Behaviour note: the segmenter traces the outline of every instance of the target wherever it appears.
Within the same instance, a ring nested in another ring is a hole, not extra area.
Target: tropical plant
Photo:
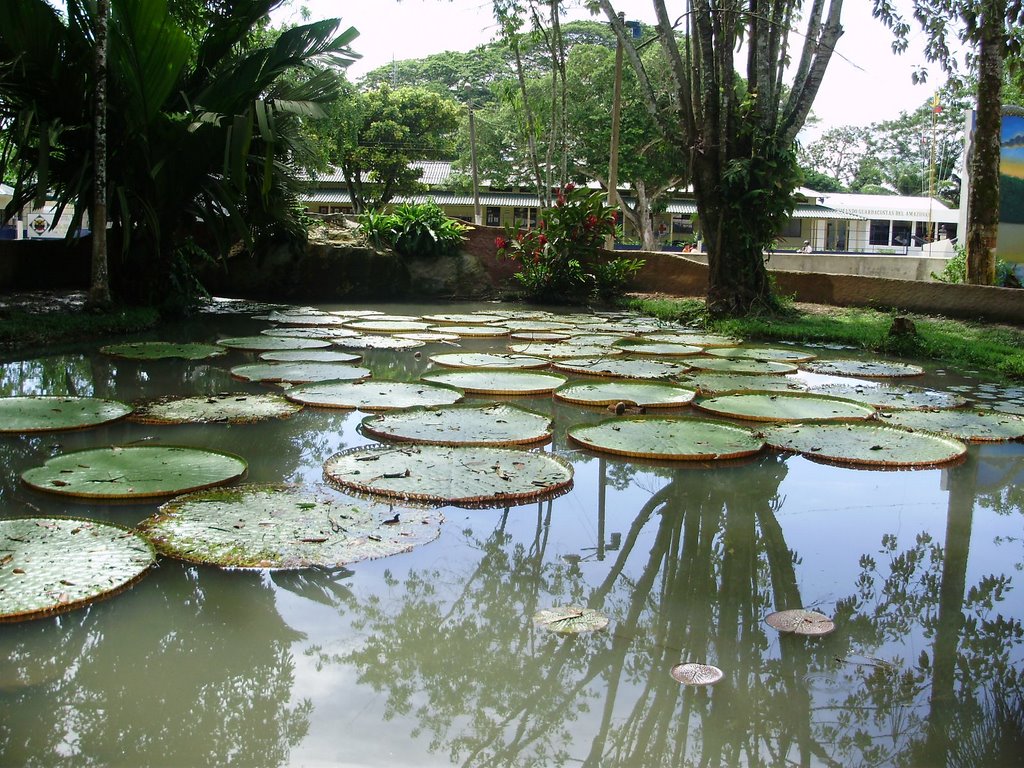
[[[359,230],[374,247],[386,247],[394,249],[396,253],[408,257],[431,257],[456,254],[464,238],[464,232],[472,227],[447,216],[434,202],[408,203],[397,205],[392,212],[368,211],[362,215]]]

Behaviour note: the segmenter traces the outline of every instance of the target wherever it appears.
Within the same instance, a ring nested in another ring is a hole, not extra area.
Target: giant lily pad
[[[285,362],[350,363],[359,361],[362,356],[349,353],[327,349],[311,349],[307,350],[286,350],[265,352],[259,355],[261,360],[272,362]]]
[[[673,666],[670,672],[673,679],[684,685],[703,686],[712,685],[723,679],[724,675],[723,671],[715,666],[692,662],[685,662]]]
[[[678,363],[655,360],[631,360],[600,358],[592,359],[573,359],[553,362],[553,368],[560,371],[598,376],[637,379],[660,379],[678,375],[689,370],[688,366]]]
[[[736,392],[782,392],[805,391],[804,383],[792,376],[736,374],[701,371],[693,371],[680,378],[680,384],[697,388],[704,396]]]
[[[817,637],[829,634],[835,630],[835,623],[827,616],[815,611],[804,609],[791,609],[772,613],[765,617],[765,622],[774,629],[783,633],[792,633],[805,636]]]
[[[866,361],[851,359],[835,359],[831,360],[818,360],[800,365],[804,369],[814,373],[831,375],[874,378],[896,378],[922,375],[925,371],[919,366],[905,363],[881,361]]]
[[[114,594],[126,588],[143,575],[155,561],[155,551],[147,541],[131,530],[114,524],[67,517],[35,517],[0,519],[0,621],[15,621],[58,614]]]
[[[435,363],[446,367],[461,368],[540,368],[550,365],[547,359],[537,357],[513,354],[473,353],[447,353],[431,356],[430,360]]]
[[[757,421],[780,422],[805,421],[826,421],[867,419],[873,417],[876,412],[874,408],[851,401],[811,394],[778,392],[774,393],[733,393],[693,401],[696,408],[720,416]]]
[[[817,356],[812,353],[789,349],[770,347],[722,347],[718,348],[708,348],[707,354],[716,357],[735,359],[773,360],[778,362],[795,363],[800,363],[814,360]]]
[[[598,424],[571,428],[567,434],[572,440],[591,449],[623,456],[676,460],[707,460],[740,458],[758,453],[764,448],[764,441],[748,429],[721,422],[700,419],[629,418],[607,420]]]
[[[377,381],[361,382],[324,382],[297,386],[286,390],[284,394],[288,399],[308,405],[333,408],[358,409],[369,411],[387,410],[426,406],[451,405],[463,398],[462,392],[452,387],[420,382],[413,383]]]
[[[489,445],[494,446],[523,445],[545,441],[551,437],[551,422],[548,417],[507,404],[489,404],[412,410],[366,417],[361,425],[364,432],[379,439],[439,445]]]
[[[262,330],[260,334],[280,337],[295,338],[328,339],[360,336],[359,332],[339,327],[332,327],[320,326],[318,327],[278,327]]]
[[[687,357],[701,353],[703,347],[682,344],[652,341],[620,341],[615,345],[624,352],[640,356],[671,357]]]
[[[496,314],[462,313],[452,313],[448,314],[436,314],[424,315],[421,319],[428,322],[436,324],[457,325],[477,325],[502,322],[505,318]]]
[[[510,338],[517,341],[528,341],[545,342],[564,341],[572,336],[573,332],[567,330],[562,332],[552,331],[522,331],[509,334]]]
[[[1024,417],[990,410],[962,409],[958,410],[923,411],[899,411],[883,415],[888,423],[910,429],[937,432],[972,442],[994,442],[1024,439]]]
[[[158,341],[146,341],[142,342],[130,342],[100,346],[100,352],[112,356],[130,359],[145,360],[176,358],[191,360],[205,359],[226,354],[226,350],[223,346],[199,343],[178,343]]]
[[[766,430],[765,438],[769,445],[779,449],[798,452],[809,458],[846,464],[909,468],[935,466],[951,462],[963,456],[966,451],[965,444],[951,438],[872,424],[856,423],[824,423],[777,426]]]
[[[228,483],[241,477],[246,472],[247,464],[241,457],[228,453],[177,446],[112,446],[63,454],[51,458],[42,466],[29,469],[22,474],[22,480],[29,486],[38,490],[77,498],[100,499],[128,499],[166,496]]]
[[[349,349],[410,349],[424,346],[424,341],[394,336],[371,334],[353,337],[337,337],[333,339],[334,343],[341,347]]]
[[[693,357],[687,359],[688,364],[699,370],[738,374],[759,375],[782,375],[796,372],[798,369],[796,365],[776,361],[741,358],[736,359],[715,357]]]
[[[508,329],[498,326],[476,325],[436,325],[430,327],[430,331],[454,335],[458,337],[487,338],[504,336],[508,334]]]
[[[534,614],[533,619],[534,626],[553,632],[561,634],[577,634],[602,630],[608,626],[609,618],[605,615],[592,609],[576,606],[561,606],[542,610]]]
[[[828,384],[812,386],[807,390],[815,393],[863,402],[877,408],[889,410],[946,409],[963,407],[968,401],[963,397],[954,393],[897,384],[879,383],[858,383],[856,384]]]
[[[648,335],[644,338],[654,341],[698,346],[704,348],[735,347],[742,343],[742,339],[717,334],[679,331],[680,332],[661,332]]]
[[[605,406],[621,402],[645,407],[656,408],[682,407],[690,403],[696,394],[694,390],[667,383],[642,381],[600,381],[598,382],[578,382],[562,387],[554,393],[555,398],[568,402],[584,405]]]
[[[434,503],[468,506],[501,506],[522,503],[558,494],[571,486],[573,474],[571,465],[552,455],[506,448],[450,447],[423,445],[393,446],[372,446],[350,449],[329,458],[324,466],[325,479],[337,486],[366,493]]]
[[[267,319],[273,322],[287,325],[306,326],[339,326],[348,321],[348,319],[337,315],[316,310],[302,311],[271,312]]]
[[[302,383],[337,380],[353,380],[366,378],[372,374],[368,369],[343,363],[327,362],[303,362],[285,363],[266,362],[240,365],[230,369],[231,376],[248,381],[256,381],[272,383]]]
[[[405,321],[389,320],[381,320],[371,319],[347,322],[345,327],[362,333],[377,334],[385,334],[419,332],[427,330],[431,327],[429,323],[412,320]]]
[[[541,356],[550,359],[591,358],[605,356],[615,356],[623,354],[622,350],[609,346],[587,345],[577,344],[573,341],[548,343],[527,342],[508,345],[509,349],[515,353]]]
[[[496,395],[519,395],[523,396],[549,393],[566,382],[566,377],[551,373],[544,373],[528,370],[484,369],[470,369],[435,372],[420,377],[425,381],[456,387],[468,393]]]
[[[248,485],[225,489],[211,489],[178,497],[162,505],[158,513],[140,524],[139,529],[163,553],[182,560],[225,567],[284,569],[314,567],[336,568],[355,561],[385,557],[406,551],[438,538],[442,518],[436,512],[341,500],[322,492],[280,485]]]
[[[33,432],[80,429],[114,421],[132,412],[132,407],[121,402],[99,398],[81,397],[26,396],[0,398],[0,432]]]
[[[301,349],[327,348],[332,344],[324,339],[297,338],[265,335],[261,334],[257,336],[220,338],[217,343],[227,348],[255,351],[288,350]]]
[[[221,423],[249,423],[274,418],[286,418],[298,412],[303,406],[276,394],[221,393],[217,395],[177,398],[173,397],[165,398],[141,405],[131,416],[132,421],[149,424]]]

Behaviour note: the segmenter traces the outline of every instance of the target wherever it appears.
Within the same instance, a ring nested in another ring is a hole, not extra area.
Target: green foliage
[[[361,216],[359,230],[371,245],[378,248],[385,247],[394,249],[396,253],[408,257],[431,257],[456,255],[464,239],[464,232],[472,227],[449,217],[432,201],[420,204],[410,203],[396,206],[393,212],[368,211]]]
[[[966,284],[967,256],[966,249],[962,246],[957,246],[954,255],[947,263],[940,273],[931,272],[931,277],[940,282],[955,284]],[[1021,288],[1020,283],[1014,273],[1013,266],[1002,259],[996,259],[996,278],[995,285],[1002,287]]]
[[[508,227],[505,237],[497,238],[498,255],[518,261],[521,270],[514,275],[523,287],[528,298],[539,302],[575,303],[598,299],[610,299],[620,294],[629,280],[644,264],[641,260],[620,258],[603,261],[599,255],[604,239],[615,231],[614,210],[606,205],[603,195],[599,191],[576,187],[570,183],[559,192],[555,206],[541,211],[539,228],[520,231]]]
[[[16,349],[23,350],[38,346],[47,346],[109,336],[118,336],[134,333],[155,327],[159,320],[158,313],[152,308],[134,307],[115,309],[107,313],[94,314],[82,312],[62,312],[38,313],[13,311],[0,316],[0,349]]]

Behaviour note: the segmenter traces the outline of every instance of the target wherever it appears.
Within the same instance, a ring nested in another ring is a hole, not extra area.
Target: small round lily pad
[[[652,360],[630,360],[610,358],[591,358],[589,359],[572,359],[553,362],[552,367],[560,371],[597,376],[636,379],[659,379],[679,375],[689,370],[688,366],[680,363]]]
[[[280,394],[221,393],[216,395],[187,397],[168,397],[141,405],[131,416],[132,421],[148,424],[225,423],[235,424],[248,423],[275,418],[288,418],[302,409],[302,405],[288,400]]]
[[[422,376],[423,381],[457,387],[468,393],[496,395],[519,395],[523,396],[549,393],[566,383],[566,377],[558,374],[537,372],[532,370],[498,369],[467,369],[435,372]]]
[[[451,387],[423,382],[392,382],[371,380],[363,382],[325,382],[294,386],[284,392],[285,396],[290,400],[308,405],[333,408],[356,409],[371,411],[446,405],[452,405],[463,398],[462,391]]]
[[[694,405],[698,409],[723,417],[769,422],[824,421],[871,419],[876,413],[874,408],[851,401],[804,393],[733,393],[695,400]]]
[[[545,367],[549,365],[549,360],[538,357],[514,354],[476,353],[446,353],[431,356],[430,360],[438,365],[456,368],[513,368],[524,369]]]
[[[220,356],[227,353],[223,346],[199,343],[178,343],[159,341],[147,341],[143,342],[130,342],[100,346],[100,352],[112,356],[130,359],[143,360],[150,360],[172,358],[180,358],[190,360],[197,360]]]
[[[413,410],[370,416],[363,420],[361,426],[364,432],[378,439],[438,445],[477,445],[504,446],[533,444],[551,439],[552,422],[548,417],[507,404],[496,403],[486,405],[454,406]]]
[[[780,632],[816,637],[826,635],[835,630],[835,623],[827,616],[815,611],[804,609],[791,609],[772,613],[765,617],[765,622],[771,627]]]
[[[600,381],[596,382],[576,382],[563,387],[554,392],[554,397],[559,400],[583,405],[600,406],[612,405],[621,402],[651,408],[662,408],[681,407],[689,404],[697,393],[693,390],[667,383],[644,381]]]
[[[114,446],[61,454],[47,460],[43,466],[29,469],[22,474],[22,481],[36,490],[77,498],[98,499],[129,499],[165,496],[229,483],[245,474],[248,465],[241,457],[229,453],[177,446]]]
[[[132,407],[119,401],[99,398],[80,397],[26,396],[0,398],[0,433],[12,432],[17,433],[81,429],[117,420],[132,412]]]
[[[866,361],[851,359],[835,359],[831,360],[817,360],[800,365],[803,369],[814,373],[831,375],[874,378],[894,378],[918,376],[924,374],[924,369],[919,366],[905,363],[881,361]]]
[[[959,409],[955,410],[926,411],[922,410],[892,412],[884,415],[884,422],[909,429],[936,432],[971,442],[996,442],[1024,439],[1024,417],[990,410]]]
[[[602,630],[608,626],[609,618],[605,615],[592,609],[578,606],[561,606],[537,611],[533,617],[533,623],[536,627],[560,634],[577,634]]]
[[[779,449],[798,452],[809,458],[840,463],[903,468],[936,466],[959,459],[967,450],[962,442],[944,436],[864,423],[821,423],[776,426],[765,430],[765,438],[769,445]]]
[[[799,368],[793,364],[767,360],[760,360],[745,358],[696,357],[687,358],[688,364],[698,370],[726,373],[756,375],[782,375],[796,372]]]
[[[239,337],[231,337],[219,339],[217,343],[228,348],[255,351],[288,350],[326,348],[332,344],[324,339],[296,338],[291,337],[262,335],[257,336]]]
[[[337,568],[349,563],[401,553],[438,538],[442,518],[437,512],[341,499],[323,491],[280,485],[246,485],[225,489],[211,489],[177,497],[161,506],[159,512],[141,523],[138,529],[164,554],[190,562],[215,565],[220,567],[285,569],[314,567]]]
[[[595,450],[624,456],[673,460],[711,460],[740,458],[756,454],[764,448],[764,441],[748,429],[721,422],[702,419],[630,418],[616,418],[593,425],[578,426],[570,429],[567,434],[575,442]]]
[[[434,503],[476,507],[496,507],[527,502],[556,495],[572,486],[573,467],[559,458],[545,453],[502,448],[452,447],[425,445],[369,446],[350,449],[333,456],[324,463],[324,476],[329,483],[341,488],[377,495]]]
[[[62,613],[116,593],[126,588],[143,576],[155,561],[155,550],[146,540],[131,530],[115,524],[68,517],[20,517],[0,520],[0,621],[17,621]]]
[[[967,403],[967,399],[954,393],[899,384],[867,382],[855,384],[830,384],[811,386],[808,391],[820,394],[863,402],[878,408],[888,410],[948,409],[964,407]]]
[[[673,679],[682,684],[686,685],[701,686],[712,685],[723,679],[724,675],[723,671],[716,666],[691,662],[685,662],[673,666],[670,672]]]
[[[285,350],[264,352],[259,355],[260,359],[269,362],[301,362],[332,363],[350,363],[357,362],[361,359],[360,355],[327,349],[310,349],[308,350]]]
[[[321,381],[342,380],[356,380],[368,377],[372,374],[368,369],[343,363],[329,362],[302,362],[286,363],[264,362],[235,366],[229,370],[233,377],[244,380],[274,383],[282,382],[295,384]]]

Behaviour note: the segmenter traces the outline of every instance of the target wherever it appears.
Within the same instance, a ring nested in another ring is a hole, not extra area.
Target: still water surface
[[[1021,711],[1024,602],[1024,443],[972,445],[966,461],[944,469],[878,471],[831,466],[772,451],[742,463],[669,465],[598,456],[567,443],[565,426],[610,415],[541,398],[516,398],[516,403],[556,418],[555,440],[544,448],[572,461],[576,478],[571,492],[550,501],[499,509],[445,508],[441,538],[412,552],[333,571],[229,572],[166,560],[128,592],[74,613],[0,628],[0,765],[333,766],[633,766],[978,764]],[[56,453],[139,440],[234,451],[248,459],[250,482],[321,482],[321,463],[338,450],[371,442],[356,429],[363,413],[308,408],[290,419],[246,425],[148,426],[124,422],[79,432],[0,437],[0,515],[69,514],[133,525],[154,512],[157,504],[73,504],[20,486],[19,474]],[[77,393],[133,401],[150,397],[266,389],[230,378],[228,368],[256,357],[240,351],[206,362],[114,360],[86,346],[0,365],[0,395]],[[570,603],[591,606],[612,618],[608,631],[565,639],[533,628],[536,610]],[[775,608],[803,605],[834,616],[839,629],[821,640],[781,637],[762,621]],[[366,352],[363,363],[377,378],[411,380],[432,367],[427,356],[454,348],[431,344],[419,351]],[[971,375],[933,369],[915,384],[965,392],[981,401],[1019,403],[1023,395]],[[171,341],[211,341],[268,327],[246,316],[215,315],[184,324]],[[712,689],[681,687],[668,673],[680,660],[717,664],[727,677]],[[494,305],[420,306],[377,306],[394,313],[462,312]],[[467,352],[505,347],[507,339],[460,341]]]

